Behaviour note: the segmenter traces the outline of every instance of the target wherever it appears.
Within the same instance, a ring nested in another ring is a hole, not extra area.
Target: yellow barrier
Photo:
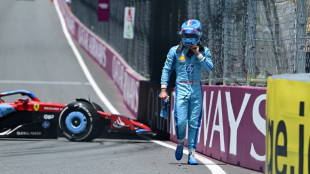
[[[266,154],[265,173],[301,174],[306,173],[310,173],[310,129],[310,74],[295,74],[293,75],[280,75],[269,77],[267,83],[267,89],[266,112],[267,119],[266,150]]]

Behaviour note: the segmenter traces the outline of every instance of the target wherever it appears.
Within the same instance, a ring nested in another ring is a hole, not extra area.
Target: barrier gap
[[[302,100],[300,103],[299,114],[299,116],[304,116],[304,103]]]

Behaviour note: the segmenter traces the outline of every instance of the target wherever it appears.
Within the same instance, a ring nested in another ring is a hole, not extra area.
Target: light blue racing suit
[[[201,79],[201,75],[202,67],[206,72],[210,72],[213,68],[213,63],[212,63],[210,50],[205,46],[203,51],[200,48],[200,52],[203,57],[200,61],[194,53],[191,57],[186,57],[186,50],[189,49],[185,46],[178,48],[180,46],[175,46],[170,49],[165,64],[162,71],[161,81],[161,85],[164,86],[168,85],[169,78],[172,71],[175,67],[176,73],[176,91],[174,112],[175,116],[175,122],[177,137],[178,140],[184,140],[186,133],[186,125],[188,122],[188,149],[196,149],[197,138],[201,120],[202,116],[202,100]]]

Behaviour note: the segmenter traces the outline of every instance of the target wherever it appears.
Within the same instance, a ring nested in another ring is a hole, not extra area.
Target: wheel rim
[[[82,132],[86,129],[87,125],[87,120],[86,116],[82,113],[78,111],[74,111],[76,112],[72,112],[67,116],[65,121],[66,127],[70,132],[74,134],[78,134]]]

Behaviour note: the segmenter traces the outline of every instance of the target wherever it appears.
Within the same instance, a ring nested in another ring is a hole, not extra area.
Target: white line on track
[[[0,80],[0,84],[29,84],[46,85],[90,85],[90,83],[88,82],[69,82],[53,81],[32,81],[16,80]]]
[[[213,174],[226,174],[224,170],[216,164],[210,160],[208,159],[204,156],[200,155],[197,153],[195,153],[195,155],[196,159],[203,163],[207,168],[209,168],[212,173]],[[151,139],[151,138],[144,136],[142,136],[146,139],[152,142],[165,147],[168,148],[175,150],[176,147],[167,143],[160,141]],[[189,154],[187,149],[182,152],[187,155]]]
[[[63,17],[60,11],[57,0],[55,0],[54,3],[57,12],[62,26],[63,31],[68,41],[68,42],[72,49],[82,69],[90,83],[93,88],[98,96],[101,100],[108,108],[112,113],[119,114],[119,113],[113,106],[105,96],[100,89],[93,78],[85,64],[81,56],[73,42],[71,37],[68,31]],[[205,157],[197,154],[195,154],[197,159],[203,163],[206,167],[210,169],[210,171],[214,174],[226,174],[225,171],[213,162]],[[154,143],[171,149],[175,149],[175,147],[169,144],[157,140],[153,140],[147,137],[144,137]],[[184,151],[184,153],[188,155],[188,151]]]

